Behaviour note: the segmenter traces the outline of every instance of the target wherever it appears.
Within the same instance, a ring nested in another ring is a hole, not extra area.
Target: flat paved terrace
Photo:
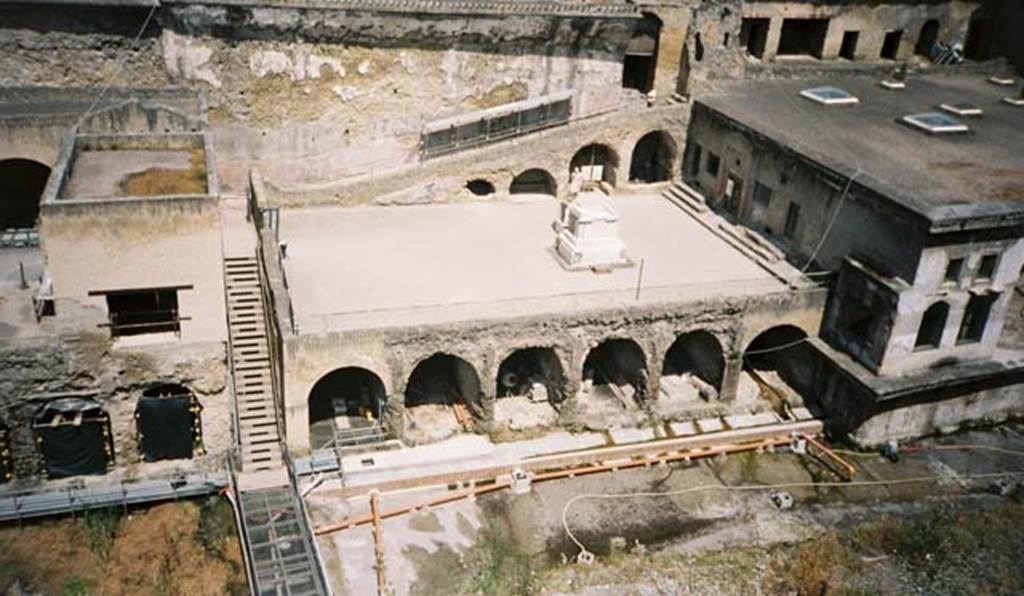
[[[288,245],[284,263],[297,330],[302,333],[454,322],[466,320],[533,315],[696,299],[725,295],[762,294],[786,290],[786,285],[667,200],[657,195],[613,197],[620,219],[620,233],[636,265],[606,273],[565,271],[552,254],[554,235],[550,224],[557,218],[558,204],[550,197],[516,198],[512,201],[393,207],[315,208],[281,210],[279,239]],[[644,262],[640,299],[635,299],[641,258]]]

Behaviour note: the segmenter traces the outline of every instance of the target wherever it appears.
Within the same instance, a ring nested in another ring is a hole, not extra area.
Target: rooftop
[[[279,239],[288,245],[284,264],[297,330],[308,333],[335,330],[444,323],[472,319],[501,318],[747,294],[762,294],[786,290],[787,286],[661,196],[612,197],[619,216],[619,231],[634,262],[644,261],[642,289],[637,302],[636,291],[639,267],[621,268],[608,273],[568,272],[560,266],[551,251],[554,239],[551,223],[558,217],[558,203],[546,196],[500,202],[388,207],[327,207],[281,210]]]
[[[874,77],[852,76],[828,79],[827,85],[841,89],[860,100],[856,105],[834,106],[819,105],[800,96],[802,91],[825,85],[821,82],[802,80],[753,81],[724,85],[698,102],[846,177],[856,174],[856,182],[937,222],[974,217],[1024,213],[1024,109],[1004,103],[1002,98],[1019,94],[1019,88],[996,85],[980,74],[909,77],[905,90],[890,90],[882,87]],[[933,135],[900,122],[906,116],[930,112],[942,112],[941,104],[972,104],[984,110],[982,117],[955,117],[970,128],[969,132],[953,135]]]

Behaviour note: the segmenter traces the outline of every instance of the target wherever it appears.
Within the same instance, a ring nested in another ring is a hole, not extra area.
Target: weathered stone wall
[[[401,428],[402,392],[416,364],[435,353],[453,354],[472,364],[478,375],[485,401],[495,398],[496,378],[501,362],[517,349],[529,347],[553,347],[567,378],[566,394],[570,396],[563,410],[563,423],[572,425],[572,397],[581,387],[584,362],[589,351],[608,338],[621,338],[634,340],[644,351],[649,382],[646,395],[656,395],[665,354],[679,335],[696,330],[710,331],[721,344],[727,368],[721,399],[726,407],[735,393],[735,378],[741,367],[742,352],[759,333],[781,324],[795,325],[809,335],[817,334],[825,291],[818,290],[750,298],[724,298],[654,307],[604,310],[584,313],[388,330],[295,336],[285,333],[283,362],[287,437],[291,449],[299,451],[309,449],[308,399],[313,385],[324,375],[337,368],[354,365],[366,368],[379,376],[392,399],[388,407],[396,412],[392,417],[393,426]]]
[[[89,295],[98,291],[189,286],[178,291],[178,307],[182,318],[180,342],[224,341],[226,337],[223,277],[221,265],[220,215],[215,199],[139,199],[126,202],[100,202],[78,201],[64,205],[59,201],[44,205],[40,227],[41,242],[53,282],[57,321],[64,330],[95,329],[97,325],[107,322],[107,310],[104,295]]]
[[[227,373],[224,344],[216,342],[184,345],[168,345],[126,349],[114,347],[104,333],[92,332],[58,340],[54,337],[4,343],[0,348],[0,420],[11,431],[16,477],[26,478],[43,474],[45,469],[31,426],[39,409],[50,399],[59,394],[87,394],[100,403],[110,416],[115,450],[115,463],[120,477],[137,477],[159,473],[171,467],[218,469],[223,466],[225,453],[232,445],[230,395],[226,385]],[[134,412],[137,400],[146,388],[164,382],[181,384],[193,391],[203,407],[202,420],[204,455],[196,454],[193,460],[144,464],[138,449]]]
[[[464,186],[469,180],[482,179],[491,182],[497,191],[494,199],[506,194],[514,177],[527,169],[540,168],[550,173],[557,183],[559,196],[567,196],[571,159],[576,152],[592,143],[603,144],[611,149],[615,157],[617,186],[627,189],[631,158],[637,141],[649,132],[662,130],[669,134],[675,146],[675,152],[670,158],[672,179],[679,174],[688,113],[688,106],[671,104],[652,108],[643,106],[564,125],[505,142],[457,153],[375,175],[355,176],[328,184],[277,188],[268,180],[268,193],[260,198],[261,206],[304,206],[320,204],[408,204],[480,199],[469,192]]]

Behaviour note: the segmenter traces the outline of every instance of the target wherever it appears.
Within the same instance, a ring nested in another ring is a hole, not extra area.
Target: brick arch
[[[491,378],[485,382],[485,386],[493,387],[494,391],[493,395],[497,395],[500,388],[499,383],[499,377],[502,365],[512,356],[518,352],[534,349],[552,350],[564,380],[564,385],[567,392],[572,383],[572,350],[555,342],[531,341],[521,341],[510,344],[495,354],[492,370],[487,371]]]

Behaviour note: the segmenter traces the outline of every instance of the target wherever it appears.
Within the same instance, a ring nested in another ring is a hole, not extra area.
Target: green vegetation
[[[81,521],[90,549],[101,563],[105,563],[109,557],[117,531],[120,514],[118,510],[113,508],[86,511]]]

